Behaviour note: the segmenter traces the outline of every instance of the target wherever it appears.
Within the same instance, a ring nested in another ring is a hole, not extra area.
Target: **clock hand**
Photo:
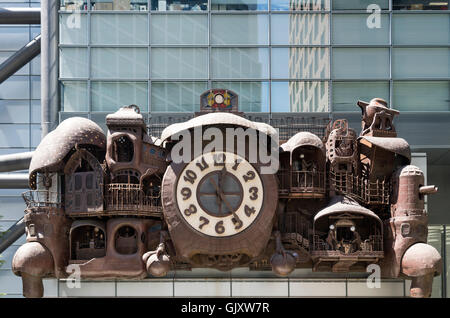
[[[213,185],[220,197],[232,214],[235,221],[232,223],[238,223],[238,226],[237,224],[236,229],[240,228],[242,226],[242,222],[235,212],[233,210],[230,204],[221,190],[217,185],[212,177],[211,179],[210,177],[210,181]]]

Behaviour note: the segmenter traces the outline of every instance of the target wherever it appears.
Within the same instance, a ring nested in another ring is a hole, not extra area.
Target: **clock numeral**
[[[221,234],[223,234],[225,231],[225,227],[223,225],[223,221],[220,221],[216,223],[215,229],[216,233]]]
[[[199,225],[199,229],[202,229],[202,227],[210,223],[210,221],[206,218],[202,216],[199,218],[200,222],[204,222],[203,223]]]
[[[235,217],[232,218],[232,221],[235,226],[236,231],[237,230],[240,229],[243,225],[243,223],[236,214]]]
[[[213,157],[214,162],[214,166],[225,166],[226,159],[226,155],[222,153],[220,154],[214,154]]]
[[[256,212],[255,208],[253,207],[250,208],[248,205],[245,205],[244,211],[247,216],[248,217],[249,217]]]
[[[249,190],[249,191],[252,195],[250,197],[251,200],[256,200],[258,197],[258,188],[256,187],[251,187]]]
[[[195,180],[196,180],[197,176],[195,172],[191,170],[187,170],[186,173],[185,177],[184,175],[184,180],[191,183],[192,184],[194,184]]]
[[[202,157],[200,162],[199,160],[196,164],[200,169],[202,171],[203,171],[209,167],[209,166],[205,160],[204,157]]]
[[[185,208],[184,213],[186,216],[190,216],[191,214],[195,214],[197,211],[197,207],[195,205],[191,204],[188,209],[186,209]]]
[[[187,188],[188,187],[184,187],[181,189],[181,193],[183,196],[183,200],[186,200],[190,198],[192,194],[191,189]]]
[[[232,167],[233,170],[236,171],[238,167],[242,160],[240,159],[236,159],[234,165]]]
[[[250,170],[250,171],[247,172],[246,175],[243,175],[243,178],[245,182],[248,182],[249,180],[253,180],[255,177],[256,176],[254,172]]]

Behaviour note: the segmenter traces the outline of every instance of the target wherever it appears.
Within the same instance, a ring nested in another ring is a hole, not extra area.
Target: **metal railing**
[[[62,195],[59,193],[46,190],[31,190],[23,193],[22,192],[22,196],[26,204],[27,208],[45,207],[49,207],[62,208]]]
[[[317,234],[313,236],[313,251],[332,251],[339,252],[344,254],[348,254],[347,251],[348,251],[347,247],[353,246],[352,242],[348,241],[338,242],[336,249],[334,249],[324,240]],[[379,252],[383,251],[383,239],[381,235],[369,235],[368,239],[363,240],[356,248],[355,252],[369,253],[372,252]]]
[[[324,172],[316,171],[310,171],[302,170],[302,171],[286,169],[280,169],[278,173],[280,183],[279,192],[284,194],[293,193],[311,193],[324,194],[326,190],[325,180],[325,176]]]
[[[161,200],[160,199],[160,194],[156,195],[146,195],[139,184],[127,184],[115,183],[106,185],[106,193],[105,197],[106,201],[106,211],[118,211],[141,212],[162,212]]]

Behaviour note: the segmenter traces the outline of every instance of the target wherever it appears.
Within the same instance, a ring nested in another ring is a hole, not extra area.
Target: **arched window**
[[[133,158],[134,154],[134,144],[131,139],[127,136],[126,135],[122,135],[114,140],[113,143],[113,159],[117,162],[131,162]]]

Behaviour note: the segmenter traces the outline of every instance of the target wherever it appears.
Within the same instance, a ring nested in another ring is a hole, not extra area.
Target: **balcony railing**
[[[146,195],[139,184],[127,184],[115,183],[106,185],[106,193],[105,197],[106,201],[106,210],[109,212],[129,212],[126,214],[148,214],[150,215],[162,213],[162,207],[159,193],[156,195]]]
[[[279,178],[280,182],[279,193],[281,194],[300,193],[304,193],[325,194],[326,189],[325,184],[325,175],[323,172],[315,171],[302,171],[286,169],[281,169],[278,173]]]
[[[60,193],[46,190],[31,190],[23,193],[22,192],[22,196],[25,202],[28,209],[42,207],[47,207],[62,208],[62,202]]]
[[[390,194],[390,182],[383,180],[370,181],[362,177],[347,173],[336,173],[330,170],[330,184],[334,189],[337,192],[341,194],[345,194],[358,200],[368,204],[389,204]]]
[[[347,254],[362,253],[362,254],[374,252],[383,252],[383,239],[381,235],[369,235],[369,237],[361,242],[358,246],[354,245],[357,244],[350,241],[342,241],[337,243],[336,249],[334,249],[324,240],[318,235],[314,235],[313,244],[313,251],[327,251],[332,253],[336,252],[339,254]]]

